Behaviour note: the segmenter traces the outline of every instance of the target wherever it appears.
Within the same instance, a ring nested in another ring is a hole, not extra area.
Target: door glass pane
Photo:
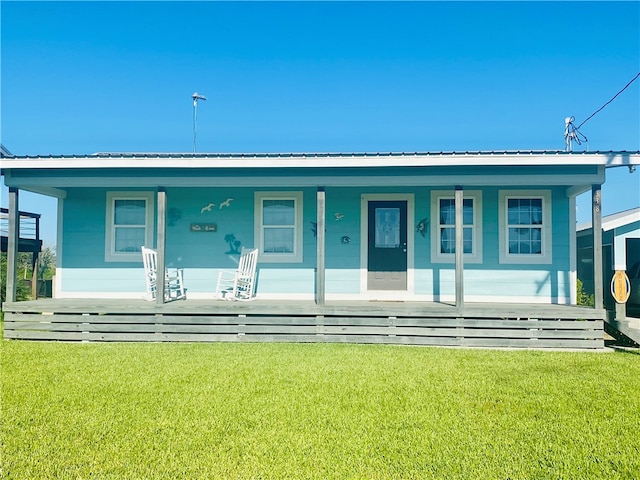
[[[375,208],[375,248],[398,248],[400,245],[400,208]]]

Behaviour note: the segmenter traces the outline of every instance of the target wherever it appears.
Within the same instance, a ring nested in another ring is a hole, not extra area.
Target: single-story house
[[[214,309],[234,309],[242,315],[284,314],[285,303],[304,305],[299,311],[317,318],[332,317],[340,308],[342,322],[372,316],[372,308],[384,308],[385,319],[427,316],[477,322],[489,317],[496,326],[509,326],[508,321],[550,319],[604,319],[602,301],[590,310],[576,308],[577,259],[575,201],[578,194],[592,191],[594,224],[600,223],[600,197],[607,167],[640,165],[640,152],[491,151],[487,152],[244,154],[173,153],[102,153],[85,155],[13,156],[2,158],[2,173],[9,191],[10,211],[17,212],[20,189],[58,198],[57,264],[54,302],[72,304],[75,312],[95,313],[87,304],[132,305],[125,312],[175,312],[197,303],[200,313],[212,317]],[[254,301],[241,305],[216,300],[213,294],[218,271],[235,268],[241,247],[258,248],[258,274]],[[182,268],[188,300],[165,305],[161,294],[154,306],[145,301],[145,286],[140,249],[143,245],[158,249],[159,267]],[[7,295],[9,327],[24,311]],[[601,269],[602,259],[596,254],[593,269]],[[298,331],[294,340],[308,338]],[[498,345],[521,345],[516,340]],[[113,313],[105,307],[96,313]]]

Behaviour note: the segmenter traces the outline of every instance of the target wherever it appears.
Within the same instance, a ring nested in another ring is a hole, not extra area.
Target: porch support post
[[[18,206],[19,200],[19,193],[17,188],[9,187],[8,198],[8,232],[7,257],[6,297],[5,297],[6,302],[15,302],[17,298],[17,264],[19,236],[19,210]]]
[[[32,253],[32,277],[31,281],[32,295],[33,300],[37,299],[38,283],[38,261],[39,253],[40,252],[36,251]]]
[[[604,308],[603,266],[602,249],[602,219],[601,196],[601,185],[595,183],[592,187],[592,210],[593,258],[594,280],[594,288],[595,308],[600,309]]]
[[[157,193],[157,237],[156,241],[157,257],[157,274],[156,297],[156,301],[158,305],[164,304],[165,294],[165,255],[166,233],[166,204],[167,206],[166,192],[164,187],[159,187]]]
[[[463,190],[462,186],[456,186],[455,189],[455,289],[456,307],[461,310],[464,306],[463,263]]]
[[[325,191],[324,187],[318,187],[317,194],[317,256],[316,279],[316,304],[321,305],[325,305],[325,222],[326,213],[325,198]]]

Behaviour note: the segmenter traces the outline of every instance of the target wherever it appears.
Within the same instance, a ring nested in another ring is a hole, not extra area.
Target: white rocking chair
[[[142,254],[145,273],[147,292],[146,299],[150,301],[155,300],[157,296],[157,253],[155,250],[142,246]],[[183,269],[172,268],[174,269],[165,269],[165,288],[164,301],[178,300],[186,298],[186,292],[183,281]]]
[[[216,290],[216,295],[220,298],[235,301],[248,301],[253,299],[255,286],[258,249],[247,249],[243,247],[240,256],[237,270],[231,271],[224,270],[219,272]]]

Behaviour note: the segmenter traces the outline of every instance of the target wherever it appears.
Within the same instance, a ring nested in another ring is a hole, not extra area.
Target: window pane
[[[440,253],[452,254],[455,253],[455,228],[447,227],[440,229],[441,238],[440,247]],[[473,228],[463,228],[463,252],[467,254],[473,254]]]
[[[451,253],[455,253],[455,229],[448,227],[440,229],[441,235],[441,245],[440,252],[449,254]]]
[[[398,248],[400,244],[400,208],[375,208],[375,248]]]
[[[531,224],[536,225],[540,225],[543,223],[542,206],[542,199],[532,199],[531,204],[531,213],[532,219]]]
[[[471,199],[464,199],[463,202],[463,224],[466,225],[473,225],[473,200]]]
[[[541,254],[542,252],[542,243],[538,241],[532,241],[531,246],[531,253],[534,254]]]
[[[518,215],[518,221],[517,223],[521,225],[530,225],[531,223],[531,216],[528,207],[520,207]]]
[[[454,201],[449,199],[440,199],[440,225],[453,225],[455,222],[455,208]]]
[[[542,199],[538,198],[532,199],[508,199],[508,218],[507,220],[509,225],[543,225],[542,203]]]
[[[294,253],[294,228],[264,228],[264,253]]]
[[[472,249],[473,247],[473,232],[472,228],[464,228],[463,231],[463,253],[470,254],[474,251]]]
[[[114,202],[114,225],[145,225],[145,220],[146,200],[138,200],[124,199],[120,200],[116,199]]]
[[[542,254],[542,228],[509,228],[508,233],[509,253],[514,254]]]
[[[145,242],[145,227],[137,227],[133,228],[129,227],[115,227],[115,252],[120,253],[141,252],[141,247]]]
[[[440,199],[440,225],[455,225],[455,199]],[[463,199],[463,224],[468,225],[473,225],[473,199]]]
[[[448,227],[439,228],[440,238],[440,253],[447,254],[451,254],[455,253],[455,229],[447,225],[455,226],[455,199],[439,199],[439,205],[440,225]],[[463,228],[463,253],[472,254],[473,250],[474,200],[470,198],[463,200],[463,225],[470,225],[467,227]]]
[[[274,199],[265,199],[263,202],[263,225],[294,225],[295,221],[295,200],[291,199],[280,199],[282,200]]]
[[[508,199],[508,224],[513,225],[518,224],[519,212],[519,204],[517,199]]]

